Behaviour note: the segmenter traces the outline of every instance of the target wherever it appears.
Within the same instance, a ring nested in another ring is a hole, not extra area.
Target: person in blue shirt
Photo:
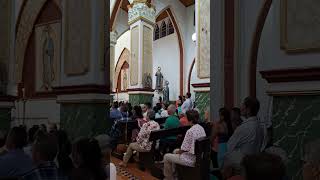
[[[7,153],[1,156],[0,157],[0,177],[5,177],[20,176],[29,171],[33,168],[33,163],[31,157],[26,154],[23,150],[23,147],[26,145],[27,141],[27,132],[21,127],[13,127],[9,134],[6,141],[6,145]]]
[[[110,111],[110,118],[113,119],[120,119],[122,116],[121,112],[118,110],[118,102],[114,102],[111,110]]]

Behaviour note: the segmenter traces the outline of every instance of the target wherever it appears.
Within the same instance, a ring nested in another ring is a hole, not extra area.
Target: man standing
[[[181,109],[182,109],[182,113],[185,114],[188,110],[192,110],[193,108],[193,104],[191,98],[191,93],[188,92],[186,95],[187,99],[183,102]]]
[[[236,129],[227,144],[227,151],[226,155],[228,155],[235,151],[239,151],[245,155],[259,153],[263,144],[264,138],[264,132],[257,118],[257,115],[259,111],[260,105],[259,101],[255,98],[250,97],[246,97],[241,107],[241,115],[243,116],[243,120],[242,124],[238,127]]]

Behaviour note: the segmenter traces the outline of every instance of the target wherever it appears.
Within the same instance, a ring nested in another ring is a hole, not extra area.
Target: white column
[[[128,24],[130,25],[131,39],[131,53],[130,60],[129,85],[129,89],[148,89],[153,87],[151,82],[151,87],[145,86],[144,80],[149,75],[152,82],[153,70],[152,72],[153,64],[152,54],[153,44],[153,35],[155,20],[155,10],[154,6],[150,4],[145,0],[134,0],[130,2],[131,4],[128,11]]]
[[[114,79],[115,67],[115,46],[117,42],[117,33],[115,32],[110,32],[110,85],[113,92],[117,91],[115,86],[117,81],[118,80]]]

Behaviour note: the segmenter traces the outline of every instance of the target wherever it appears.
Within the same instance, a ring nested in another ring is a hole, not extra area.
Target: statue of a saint
[[[165,81],[165,86],[163,92],[163,102],[166,104],[170,103],[169,102],[169,85],[168,87],[169,83],[168,81]]]
[[[123,89],[124,91],[127,90],[128,80],[127,82],[128,78],[127,76],[127,72],[125,69],[123,72]]]
[[[158,70],[155,75],[156,77],[156,85],[155,89],[159,91],[162,91],[163,87],[163,76],[161,72],[161,68],[159,67],[158,66]]]
[[[49,31],[49,27],[46,27],[44,30],[45,36],[45,40],[43,46],[43,83],[42,87],[46,89],[46,90],[50,90],[52,87],[52,81],[53,81],[55,77],[54,70],[53,65],[54,67],[53,61],[54,63],[54,44],[52,39],[50,36]]]
[[[150,73],[145,73],[144,76],[143,83],[143,87],[149,89],[153,88],[152,87],[152,79]]]

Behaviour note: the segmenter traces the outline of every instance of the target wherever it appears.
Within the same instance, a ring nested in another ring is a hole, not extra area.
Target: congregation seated
[[[118,102],[114,102],[110,111],[110,118],[113,119],[120,119],[122,116],[121,112],[118,110]]]
[[[24,128],[20,127],[15,127],[13,128],[12,128],[7,137],[5,147],[5,152],[4,154],[0,156],[0,177],[21,176],[21,175],[26,173],[32,169],[33,165],[31,157],[24,153],[23,148],[26,144],[27,140],[27,133]]]
[[[43,133],[37,133],[32,149],[32,155],[33,161],[36,167],[32,170],[23,175],[22,178],[24,180],[48,180],[52,179],[67,180],[68,178],[59,170],[54,161],[56,156],[58,152],[58,144],[57,139],[53,134],[49,134],[45,132],[41,132]]]
[[[147,152],[151,150],[152,142],[149,141],[149,138],[150,134],[152,131],[160,129],[160,127],[158,123],[154,121],[155,117],[155,115],[154,111],[150,110],[147,113],[147,122],[142,126],[136,139],[136,142],[130,143],[124,156],[123,155],[123,160],[120,164],[121,166],[126,167],[128,162],[132,155],[134,150],[138,152]]]
[[[31,157],[32,157],[32,146],[34,142],[35,136],[37,132],[40,128],[38,125],[35,125],[29,129],[28,134],[28,143],[26,147],[24,147],[24,152]]]
[[[165,179],[174,179],[178,176],[177,175],[175,171],[175,164],[178,164],[191,167],[194,167],[196,159],[195,152],[195,143],[197,139],[201,138],[206,136],[204,129],[199,125],[198,124],[199,118],[199,114],[197,111],[193,110],[188,110],[186,113],[187,118],[189,123],[192,127],[187,131],[180,149],[177,149],[172,153],[165,154],[164,159],[164,173]]]
[[[100,148],[99,144],[97,140],[93,138],[89,139],[90,138],[81,138],[77,140],[76,140],[74,144],[73,143],[72,153],[72,157],[75,168],[73,170],[70,179],[73,180],[104,180],[108,177],[107,176],[104,163],[103,162],[103,155]]]
[[[132,141],[136,141],[135,140],[139,132],[143,125],[144,124],[148,121],[143,117],[142,110],[141,106],[134,106],[132,112],[133,110],[132,114],[133,113],[132,119],[136,121],[137,121],[138,127],[132,130],[132,134],[131,139]]]
[[[167,117],[164,125],[164,129],[169,129],[176,128],[180,126],[180,122],[177,116],[175,116],[176,109],[175,105],[171,104],[168,108],[168,113],[169,117]],[[159,150],[162,157],[166,152],[172,152],[174,149],[171,148],[175,148],[176,143],[177,139],[177,136],[171,136],[169,137],[168,137],[160,139]]]

